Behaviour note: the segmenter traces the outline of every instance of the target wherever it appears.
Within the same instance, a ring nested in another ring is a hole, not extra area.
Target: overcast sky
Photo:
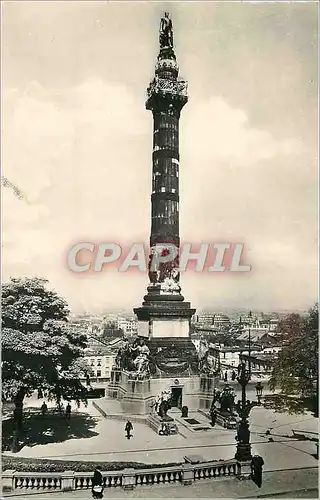
[[[48,278],[59,294],[65,297],[74,311],[98,311],[121,307],[129,309],[141,303],[148,282],[146,274],[109,272],[77,276],[66,269],[65,256],[72,243],[80,241],[132,243],[148,240],[150,223],[152,116],[145,108],[145,91],[153,74],[158,50],[158,29],[161,15],[168,9],[173,21],[176,52],[181,76],[188,80],[190,99],[182,113],[180,132],[180,239],[195,244],[202,242],[243,242],[246,246],[245,262],[252,265],[252,273],[182,274],[183,295],[197,308],[244,307],[251,309],[302,309],[311,306],[317,294],[317,3],[223,3],[89,2],[3,2],[2,65],[3,75],[3,175],[25,193],[26,199],[20,201],[9,187],[3,188],[3,277],[40,275]]]

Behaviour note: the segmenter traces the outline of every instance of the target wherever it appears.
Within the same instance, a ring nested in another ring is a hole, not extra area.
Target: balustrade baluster
[[[152,485],[157,484],[183,482],[185,477],[184,472],[182,467],[168,467],[163,470],[158,469],[146,471],[138,470],[133,473],[132,480],[134,486]],[[44,476],[24,473],[20,477],[17,472],[13,479],[15,489],[46,490],[60,490],[63,484],[62,478],[57,474],[51,474],[45,473]],[[222,477],[229,477],[239,475],[239,466],[236,461],[230,463],[230,461],[225,462],[221,461],[215,464],[209,462],[192,466],[189,472],[191,479],[197,480]],[[92,479],[91,474],[82,474],[76,473],[74,477],[74,486],[75,490],[88,489],[92,488]],[[109,473],[103,479],[105,488],[122,486],[124,483],[122,472]]]

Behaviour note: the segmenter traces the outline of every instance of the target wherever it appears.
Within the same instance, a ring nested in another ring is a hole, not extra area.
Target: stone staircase
[[[119,401],[112,399],[100,399],[92,402],[93,406],[104,418],[125,421],[129,420],[133,422],[146,424],[148,415],[139,415],[127,414],[123,412]]]

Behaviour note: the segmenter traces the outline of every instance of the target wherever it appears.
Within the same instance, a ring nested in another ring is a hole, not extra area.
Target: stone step
[[[110,408],[107,401],[101,400],[105,402],[101,403],[94,400],[93,405],[99,412],[104,418],[125,421],[130,420],[131,422],[142,423],[146,424],[148,415],[139,415],[127,414],[121,411],[121,406],[115,408],[115,405],[110,405]],[[116,409],[118,411],[113,411]]]

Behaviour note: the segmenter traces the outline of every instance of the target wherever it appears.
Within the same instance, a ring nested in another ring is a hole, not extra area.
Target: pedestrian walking
[[[233,369],[231,376],[232,381],[234,381],[236,378],[236,373]]]
[[[131,432],[132,429],[133,431],[133,426],[131,422],[128,420],[125,426],[126,435],[127,439],[130,439],[132,437]]]
[[[227,371],[225,371],[224,376],[224,380],[226,383],[228,379],[228,375]]]
[[[65,413],[67,421],[68,420],[70,420],[71,416],[71,406],[69,402],[68,403],[66,407]]]
[[[103,477],[101,472],[100,467],[96,467],[93,477],[92,482],[92,497],[96,499],[101,499],[103,498],[103,494],[104,484]]]
[[[254,455],[252,458],[251,465],[251,477],[255,484],[260,488],[261,488],[262,482],[262,468],[264,464],[264,461],[262,457],[258,455]]]
[[[46,401],[44,401],[41,407],[41,413],[43,417],[47,414],[48,410],[48,408],[45,402]]]

